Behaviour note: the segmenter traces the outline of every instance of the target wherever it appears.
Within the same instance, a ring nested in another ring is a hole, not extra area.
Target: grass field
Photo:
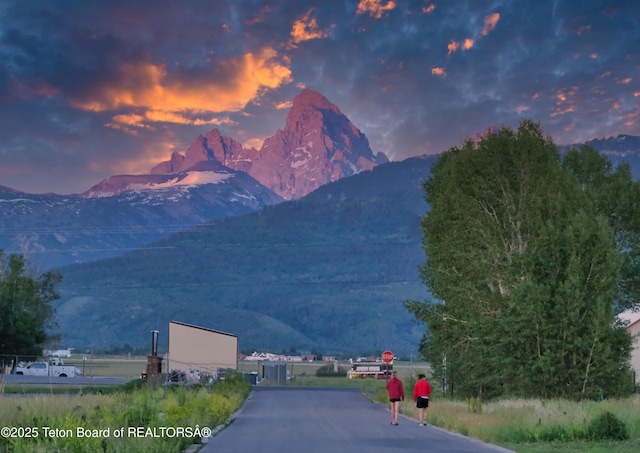
[[[129,356],[111,356],[107,357],[97,356],[99,357],[87,356],[84,361],[82,356],[73,356],[69,359],[65,359],[65,364],[73,365],[84,371],[83,376],[98,377],[123,377],[132,379],[139,378],[141,374],[146,371],[147,358],[139,356],[127,357]]]

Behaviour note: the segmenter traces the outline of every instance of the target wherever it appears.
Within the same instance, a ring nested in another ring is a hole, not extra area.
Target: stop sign
[[[382,354],[382,361],[386,363],[390,363],[392,362],[394,358],[394,354],[390,351],[384,351]]]

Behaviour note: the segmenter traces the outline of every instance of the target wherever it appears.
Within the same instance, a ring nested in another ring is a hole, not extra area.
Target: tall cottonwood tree
[[[599,212],[606,216],[610,225],[613,229],[616,243],[621,253],[622,262],[619,284],[620,293],[616,305],[617,312],[637,307],[640,301],[640,183],[633,180],[629,163],[623,163],[614,169],[612,164],[606,157],[591,147],[584,145],[579,150],[575,149],[568,151],[563,160],[563,166],[574,174],[582,186],[592,198]]]
[[[581,183],[568,168],[563,167],[556,147],[536,123],[525,119],[516,131],[506,128],[491,132],[476,144],[469,140],[443,154],[432,169],[432,175],[424,184],[425,196],[431,210],[422,220],[423,244],[428,259],[420,271],[422,279],[440,304],[410,301],[405,304],[416,318],[429,324],[422,344],[422,352],[441,376],[447,375],[459,391],[470,394],[584,398],[596,397],[601,390],[617,392],[628,377],[629,336],[615,318],[614,303],[621,300],[621,266],[624,259],[615,242],[615,230],[590,186]]]
[[[50,305],[52,301],[60,298],[55,286],[62,280],[60,274],[55,271],[46,272],[36,279],[27,273],[25,258],[21,255],[11,254],[5,259],[0,249],[0,354],[19,355],[41,355],[43,345],[48,338],[46,329],[54,324],[54,311]]]

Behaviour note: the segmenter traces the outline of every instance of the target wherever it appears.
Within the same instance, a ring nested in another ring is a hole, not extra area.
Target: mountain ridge
[[[421,187],[438,155],[418,157],[379,165],[372,169],[325,185],[302,198],[281,203],[244,216],[220,219],[191,232],[183,232],[152,244],[148,250],[134,251],[118,258],[62,269],[66,276],[61,287],[62,298],[56,307],[65,320],[61,325],[70,334],[65,344],[105,347],[124,342],[134,345],[145,344],[148,330],[159,329],[163,333],[169,318],[237,334],[242,349],[318,349],[337,352],[391,349],[400,353],[410,353],[420,340],[425,327],[415,323],[403,304],[407,299],[422,300],[428,296],[427,289],[419,279],[418,268],[425,260],[419,219],[429,211]],[[80,325],[93,327],[82,330],[70,328]],[[117,326],[111,319],[118,316]]]
[[[350,348],[355,351],[391,347],[395,350],[408,352],[419,340],[423,332],[403,306],[404,298],[423,298],[427,291],[419,280],[417,268],[423,258],[419,221],[427,207],[422,195],[421,182],[437,157],[422,157],[377,166],[373,169],[323,186],[305,197],[271,206],[242,216],[219,219],[192,232],[183,232],[153,243],[143,250],[129,252],[122,256],[96,262],[62,268],[61,299],[55,304],[61,328],[67,333],[65,344],[98,347],[120,342],[143,344],[149,329],[157,329],[164,333],[170,318],[240,335],[240,348],[316,347],[326,351]]]
[[[260,149],[246,148],[232,138],[221,135],[219,130],[213,129],[203,136],[198,136],[187,149],[185,154],[173,153],[168,161],[161,162],[151,169],[151,174],[173,173],[186,170],[201,161],[217,161],[230,168],[246,172],[286,200],[299,198],[325,184],[356,173],[369,170],[379,164],[389,162],[384,153],[373,154],[366,137],[339,109],[320,93],[306,88],[295,97],[287,116],[284,128],[276,131],[274,135],[265,139]]]
[[[0,248],[10,253],[23,253],[36,267],[44,269],[114,256],[179,230],[220,217],[242,214],[283,201],[283,197],[298,198],[327,183],[369,169],[387,159],[383,154],[373,155],[366,138],[340,110],[319,93],[304,89],[294,100],[284,128],[267,140],[259,152],[253,148],[246,149],[234,139],[222,136],[217,128],[197,137],[183,154],[173,153],[168,160],[152,167],[149,174],[114,175],[104,179],[81,194],[28,194],[0,186],[0,228],[4,228],[5,235],[0,235]]]

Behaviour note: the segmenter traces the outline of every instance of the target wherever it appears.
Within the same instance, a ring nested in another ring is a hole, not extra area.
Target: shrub
[[[629,433],[626,424],[617,417],[611,411],[606,411],[598,416],[589,423],[588,430],[588,435],[591,440],[625,440],[629,439]]]
[[[337,373],[334,369],[334,365],[326,365],[319,368],[316,372],[316,376],[321,377],[347,377],[347,372],[343,367],[339,367]]]
[[[467,399],[467,406],[468,412],[476,414],[481,414],[482,412],[482,402],[480,398],[478,397],[472,397]]]

